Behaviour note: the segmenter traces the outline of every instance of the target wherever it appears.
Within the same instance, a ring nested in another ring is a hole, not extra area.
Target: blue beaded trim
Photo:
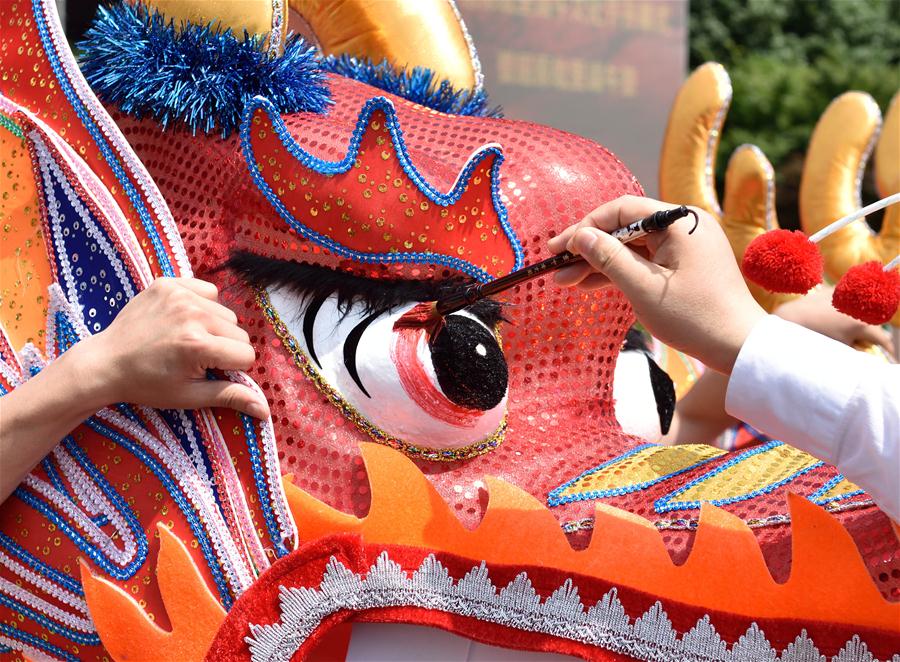
[[[848,499],[865,493],[864,489],[858,489],[847,493],[826,498],[824,495],[842,481],[846,479],[842,474],[838,474],[824,484],[809,497],[812,502],[822,506],[832,502]]]
[[[240,133],[243,154],[253,181],[286,223],[303,237],[327,248],[335,254],[365,263],[396,263],[435,264],[451,268],[485,283],[493,279],[486,271],[466,260],[443,254],[427,252],[367,253],[348,248],[331,238],[313,230],[295,218],[261,175],[251,144],[252,116],[259,108],[269,115],[274,131],[289,154],[305,167],[325,176],[344,173],[352,168],[357,158],[360,144],[371,116],[377,110],[383,110],[399,163],[406,174],[426,197],[436,204],[443,206],[455,204],[466,190],[473,172],[480,163],[491,155],[496,155],[491,171],[491,190],[492,202],[500,223],[513,249],[515,260],[511,271],[521,268],[524,262],[524,254],[520,243],[508,220],[508,212],[500,197],[500,167],[504,159],[501,149],[493,146],[485,146],[467,163],[451,191],[445,195],[427,182],[411,161],[393,103],[385,97],[375,97],[368,100],[361,109],[344,158],[338,161],[327,161],[314,156],[302,148],[290,134],[275,107],[266,98],[256,96],[246,106]]]
[[[753,448],[742,453],[657,500],[654,504],[654,510],[659,513],[681,510],[699,509],[704,501],[717,506],[725,505],[747,500],[772,492],[802,475],[824,465],[824,462],[817,462],[808,467],[797,471],[785,478],[776,482],[740,495],[719,499],[683,501],[675,501],[676,497],[695,486],[723,472],[753,456],[770,451],[775,448],[784,444],[779,441],[772,441],[760,446]]]
[[[45,652],[68,662],[80,662],[79,658],[57,647],[30,633],[10,626],[4,623],[0,622],[0,633],[10,638],[18,640],[30,646],[40,649]]]
[[[139,445],[118,432],[107,427],[92,417],[84,422],[88,427],[119,444],[148,466],[174,500],[176,504],[184,515],[192,532],[197,539],[206,563],[210,570],[219,593],[226,610],[231,608],[233,601],[219,563],[207,534],[197,516],[178,486],[162,465]]]
[[[101,642],[100,637],[95,633],[86,633],[77,631],[64,626],[40,612],[20,603],[4,594],[0,593],[0,604],[45,627],[49,630],[77,644],[86,645],[99,645]]]
[[[35,21],[45,53],[59,85],[77,115],[93,139],[103,157],[110,167],[139,216],[153,247],[159,264],[164,276],[176,276],[171,263],[151,217],[141,197],[104,137],[101,130],[95,125],[84,103],[72,86],[60,62],[53,42],[50,37],[42,7],[44,0],[32,0],[32,8]]]
[[[664,481],[684,473],[714,460],[719,456],[703,459],[692,465],[653,479],[625,486],[600,490],[593,490],[576,494],[562,495],[565,490],[578,481],[640,452],[645,449],[659,446],[659,444],[646,443],[639,446],[621,455],[611,459],[585,472],[561,485],[550,492],[547,500],[548,506],[552,507],[574,502],[600,499],[621,496],[643,490]]]
[[[41,575],[65,588],[76,595],[83,597],[84,595],[80,582],[71,577],[48,565],[19,545],[4,533],[0,533],[0,548]]]
[[[268,487],[268,481],[262,464],[261,455],[257,442],[257,436],[254,427],[254,418],[244,414],[239,414],[246,438],[253,477],[268,535],[273,543],[276,556],[280,558],[287,555],[289,551],[283,542],[280,529],[274,513]]]
[[[147,559],[148,542],[144,530],[134,513],[125,501],[75,443],[68,438],[62,441],[65,446],[113,505],[121,514],[135,538],[136,548],[134,558],[124,567],[118,566],[105,556],[97,547],[78,532],[69,522],[67,518],[59,514],[54,507],[38,496],[21,487],[17,487],[13,493],[20,499],[43,515],[54,524],[83,552],[96,564],[114,579],[125,580],[134,576]]]

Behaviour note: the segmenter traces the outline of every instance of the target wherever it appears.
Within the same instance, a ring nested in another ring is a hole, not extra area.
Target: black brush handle
[[[565,251],[554,256],[487,283],[469,285],[457,293],[446,297],[436,303],[436,310],[439,315],[444,316],[460,310],[484,298],[504,291],[536,277],[542,274],[554,271],[584,260],[581,256]]]
[[[554,271],[584,260],[581,256],[565,251],[532,265],[525,267],[487,283],[478,283],[467,286],[457,293],[448,296],[436,302],[435,307],[437,314],[443,317],[471,305],[484,298],[504,291],[545,273]],[[696,229],[699,218],[696,212],[684,206],[655,212],[611,233],[611,235],[623,243],[628,243],[649,233],[663,231],[679,219],[689,215],[694,216],[695,224],[689,235]]]

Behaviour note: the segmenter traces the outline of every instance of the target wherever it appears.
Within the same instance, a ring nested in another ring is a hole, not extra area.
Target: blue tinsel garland
[[[78,46],[81,52],[81,69],[94,90],[103,101],[117,105],[124,112],[137,116],[151,115],[165,126],[180,124],[196,131],[211,132],[217,130],[225,137],[238,128],[246,101],[256,95],[266,96],[282,113],[305,111],[324,112],[331,101],[326,77],[315,51],[297,36],[289,38],[280,57],[270,57],[261,39],[244,34],[242,39],[213,27],[187,24],[177,29],[155,11],[151,13],[143,5],[121,2],[108,7],[101,6],[83,41]]]
[[[337,56],[329,56],[322,61],[322,66],[328,71],[366,83],[385,91],[438,111],[451,114],[484,117],[502,117],[502,110],[498,107],[488,108],[488,95],[482,90],[476,91],[456,90],[448,80],[438,81],[436,74],[428,68],[416,67],[410,72],[395,67],[385,60],[377,64],[367,59],[359,59],[346,55]]]

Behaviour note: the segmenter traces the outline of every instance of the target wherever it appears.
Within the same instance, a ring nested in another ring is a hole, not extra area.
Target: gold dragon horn
[[[867,94],[859,92],[848,92],[833,100],[818,121],[812,134],[803,169],[799,197],[801,225],[807,234],[812,234],[839,218],[851,213],[860,207],[860,187],[866,163],[881,124],[881,113],[875,101]],[[880,258],[879,241],[872,237],[868,227],[862,223],[853,223],[818,243],[826,262],[826,276],[835,281],[853,265]]]
[[[236,36],[241,36],[245,31],[252,36],[256,35],[265,38],[274,52],[281,52],[287,28],[287,6],[282,2],[274,2],[270,0],[164,0],[142,0],[147,5],[155,9],[168,19],[173,20],[176,25],[185,22],[204,25],[211,23],[216,24],[223,29],[230,29]]]
[[[289,0],[290,8],[295,11],[307,22],[314,33],[323,53],[330,55],[348,54],[355,57],[368,58],[377,63],[385,59],[395,65],[408,68],[422,66],[433,70],[439,78],[449,80],[457,89],[468,90],[482,87],[481,71],[475,50],[460,14],[452,0]]]
[[[756,237],[768,231],[779,227],[775,206],[775,180],[773,167],[762,151],[757,146],[746,144],[737,148],[729,160],[725,176],[724,205],[721,224],[728,238],[736,258],[740,262],[747,247]],[[752,282],[746,281],[750,291],[759,304],[769,312],[782,303],[796,297],[770,292]]]
[[[704,209],[718,218],[722,218],[715,185],[715,164],[721,129],[732,97],[732,89],[729,76],[723,66],[717,63],[706,63],[695,70],[682,85],[675,99],[664,136],[659,169],[659,189],[661,199],[671,203],[691,205]]]
[[[757,146],[743,145],[731,156],[725,176],[724,209],[720,207],[716,190],[715,165],[721,130],[732,96],[731,80],[724,68],[716,63],[706,63],[695,70],[680,88],[673,105],[664,137],[659,170],[660,198],[671,203],[692,205],[704,209],[719,220],[732,246],[736,259],[740,262],[748,244],[757,236],[778,226],[775,209],[774,174],[771,164]],[[758,302],[769,311],[793,297],[769,292],[751,283],[747,284]]]

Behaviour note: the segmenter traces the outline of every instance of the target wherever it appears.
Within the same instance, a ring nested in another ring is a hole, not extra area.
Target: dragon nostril
[[[440,388],[449,399],[458,405],[472,409],[486,411],[495,407],[501,402],[507,391],[508,371],[504,355],[494,335],[482,324],[464,315],[449,315],[442,329],[431,341],[432,361]]]

